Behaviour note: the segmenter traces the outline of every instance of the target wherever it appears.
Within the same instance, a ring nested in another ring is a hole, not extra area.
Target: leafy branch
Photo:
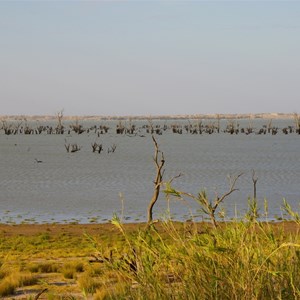
[[[219,206],[229,195],[238,190],[235,186],[237,181],[242,175],[242,172],[235,177],[229,176],[229,187],[228,191],[221,196],[216,195],[216,196],[213,200],[209,200],[208,196],[204,190],[196,195],[182,191],[174,189],[171,185],[171,180],[165,184],[166,187],[164,191],[167,195],[170,195],[174,197],[183,199],[185,197],[191,198],[200,204],[202,211],[209,216],[214,228],[217,228],[216,216],[216,212]]]

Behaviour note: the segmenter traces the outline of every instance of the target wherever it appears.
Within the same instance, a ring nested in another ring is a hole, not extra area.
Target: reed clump
[[[130,299],[296,299],[300,297],[300,238],[298,232],[291,234],[286,232],[283,226],[274,226],[268,223],[253,221],[235,221],[221,224],[217,229],[209,224],[191,224],[188,231],[180,229],[173,222],[167,221],[162,224],[163,231],[155,229],[154,225],[144,231],[139,231],[134,237],[126,234],[124,227],[117,219],[112,222],[118,227],[125,238],[125,245],[121,248],[113,249],[113,253],[109,259],[104,259],[105,255],[99,250],[98,255],[102,258],[107,270],[113,270],[115,275],[114,286],[123,286],[115,290],[106,288],[110,293],[104,293],[103,288],[95,291],[99,300],[101,295],[106,299],[122,299],[129,295]]]

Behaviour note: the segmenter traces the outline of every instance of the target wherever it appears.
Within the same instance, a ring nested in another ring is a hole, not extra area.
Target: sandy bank
[[[14,225],[0,224],[0,235],[9,236],[35,236],[46,232],[53,236],[58,235],[64,233],[69,235],[80,236],[84,234],[97,235],[97,234],[106,235],[114,234],[115,233],[120,233],[117,227],[109,223],[103,223],[99,224],[26,224]],[[299,225],[294,222],[290,221],[286,221],[282,222],[271,222],[267,224],[276,228],[281,229],[288,233],[295,233],[299,231]],[[127,223],[123,224],[124,228],[128,233],[136,231],[140,229],[144,229],[146,225],[145,223]],[[182,228],[188,226],[192,226],[192,223],[188,222],[173,222],[177,228]],[[204,228],[206,228],[211,224],[200,222],[196,224],[199,231]],[[155,225],[158,229],[162,229],[165,227],[160,222]],[[219,223],[220,226],[225,226],[225,223]]]
[[[65,120],[89,120],[93,121],[110,120],[129,120],[127,119],[136,120],[145,120],[150,119],[154,120],[191,119],[250,119],[294,119],[294,113],[257,113],[253,114],[250,113],[246,114],[193,114],[171,115],[141,115],[137,116],[133,115],[121,116],[100,116],[94,115],[72,116],[67,115],[62,118]],[[32,121],[49,121],[58,119],[56,115],[0,115],[0,120],[12,121],[15,120],[24,120],[24,119]]]

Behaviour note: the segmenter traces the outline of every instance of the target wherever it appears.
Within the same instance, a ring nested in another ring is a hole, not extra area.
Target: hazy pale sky
[[[11,114],[53,114],[63,109],[66,115],[144,115],[222,113],[295,112],[300,112],[300,1],[275,1],[220,1],[216,2],[142,1],[72,2],[0,1],[0,115]]]

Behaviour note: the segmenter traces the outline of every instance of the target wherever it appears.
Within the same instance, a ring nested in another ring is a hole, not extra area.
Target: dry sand
[[[73,116],[63,116],[63,120],[88,120],[92,121],[111,120],[129,120],[127,119],[136,120],[145,120],[150,119],[154,120],[181,119],[250,119],[293,119],[295,114],[296,113],[265,113],[231,114],[219,114],[193,114],[171,115],[142,115],[136,116],[132,115],[124,116],[99,116],[95,115]],[[40,121],[52,121],[57,119],[57,115],[0,115],[0,120],[11,121],[21,120]]]

